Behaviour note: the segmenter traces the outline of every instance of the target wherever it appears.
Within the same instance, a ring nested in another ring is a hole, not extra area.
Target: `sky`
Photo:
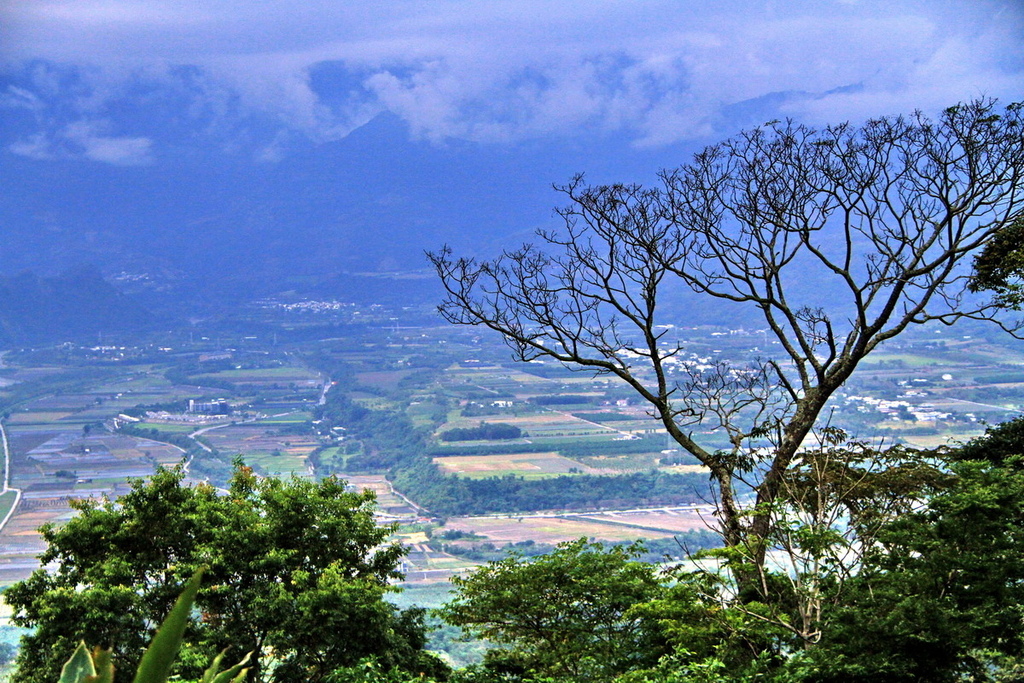
[[[753,114],[817,125],[921,110],[932,113],[972,97],[1024,100],[1024,3],[1019,0],[515,0],[259,0],[0,0],[0,122],[0,144],[9,153],[38,160],[80,158],[117,166],[150,165],[167,149],[203,148],[274,162],[301,146],[339,140],[384,111],[401,118],[414,138],[440,145],[455,139],[496,146],[554,139],[614,136],[641,150],[729,136]]]

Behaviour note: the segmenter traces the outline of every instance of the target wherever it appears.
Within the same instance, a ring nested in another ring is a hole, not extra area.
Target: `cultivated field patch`
[[[307,470],[307,458],[320,444],[314,437],[306,435],[280,434],[273,424],[259,422],[226,426],[211,430],[203,434],[203,438],[222,453],[239,454],[250,464],[258,464],[269,472],[294,473],[304,475]]]
[[[583,537],[604,541],[629,541],[641,538],[665,538],[673,536],[675,531],[643,530],[621,524],[607,523],[579,517],[523,517],[510,518],[450,518],[444,528],[475,533],[492,543],[501,545],[531,540],[537,543],[554,544]]]
[[[667,509],[664,510],[612,512],[597,514],[588,514],[584,518],[588,520],[611,524],[617,524],[627,527],[632,527],[641,531],[655,530],[659,532],[678,533],[689,531],[710,529],[715,521],[709,509],[704,511]]]
[[[356,491],[370,490],[375,494],[378,508],[381,512],[390,515],[410,515],[416,512],[402,497],[396,494],[384,475],[349,475],[345,477],[350,487]]]
[[[89,436],[70,431],[57,434],[28,451],[23,460],[45,478],[49,476],[48,485],[72,487],[76,481],[109,479],[122,480],[127,477],[142,477],[151,474],[157,461],[152,455],[152,450],[158,450],[167,461],[172,455],[166,445],[160,444],[160,448],[144,449],[139,447],[140,440],[128,437],[103,433]],[[175,449],[179,460],[182,451]]]
[[[135,427],[141,429],[155,429],[161,432],[176,434],[187,434],[197,430],[197,424],[187,424],[159,421],[161,422],[152,421],[154,422],[141,422],[135,423]]]
[[[50,423],[70,417],[74,413],[52,411],[48,412],[40,411],[19,411],[12,413],[10,417],[6,422],[9,426],[14,426],[26,424],[35,424]]]
[[[563,457],[554,451],[540,453],[523,453],[477,456],[449,456],[435,457],[434,461],[446,472],[469,478],[482,478],[512,474],[529,479],[545,478],[565,474],[577,473],[594,474],[598,472],[578,461]]]
[[[15,491],[7,491],[0,494],[0,520],[4,519],[10,510],[14,503],[17,495]]]
[[[646,471],[657,468],[668,470],[672,469],[659,465],[660,453],[639,453],[635,454],[586,456],[578,456],[578,460],[594,470],[603,473],[616,473],[640,471]],[[683,470],[670,470],[674,472]]]
[[[243,455],[243,459],[247,465],[261,468],[257,471],[262,471],[268,475],[280,477],[301,476],[308,476],[309,465],[305,453],[298,454],[283,452],[277,455],[262,453],[257,454],[251,453]]]
[[[382,371],[364,372],[356,373],[356,381],[361,385],[389,390],[393,390],[397,388],[401,380],[413,372],[413,370],[398,370],[394,371]]]

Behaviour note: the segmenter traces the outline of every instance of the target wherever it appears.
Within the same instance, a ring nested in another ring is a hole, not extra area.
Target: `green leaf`
[[[246,677],[250,667],[242,666],[248,662],[249,654],[245,659],[228,670],[223,672],[213,679],[213,683],[241,683]]]
[[[97,671],[96,675],[85,678],[85,683],[113,683],[114,675],[114,669],[111,656],[111,650],[100,649],[98,647],[93,650],[92,658]]]
[[[83,640],[76,649],[71,658],[67,661],[62,669],[61,676],[58,683],[83,683],[88,677],[96,675],[96,671],[92,657]]]
[[[220,664],[226,652],[226,649],[215,657],[209,668],[205,671],[200,683],[234,683],[243,680],[248,671],[248,667],[244,666],[249,662],[252,652],[246,654],[241,661],[226,671],[219,672]]]
[[[226,649],[215,656],[210,665],[205,671],[199,683],[212,683],[215,679],[215,677],[220,668],[220,664],[227,651]]]
[[[170,675],[170,671],[179,650],[184,632],[189,620],[192,607],[200,586],[203,569],[199,569],[192,577],[159,629],[141,661],[133,683],[164,683]]]

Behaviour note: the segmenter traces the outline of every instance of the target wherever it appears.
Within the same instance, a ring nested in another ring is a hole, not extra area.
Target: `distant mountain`
[[[638,148],[613,135],[492,144],[452,140],[436,142],[415,139],[397,115],[381,114],[343,139],[331,142],[292,144],[281,158],[260,161],[253,153],[196,143],[170,125],[149,166],[119,166],[80,159],[31,159],[0,148],[0,276],[32,271],[48,278],[88,262],[151,311],[182,316],[214,316],[254,299],[278,295],[389,303],[437,302],[442,297],[436,279],[429,273],[423,252],[450,243],[459,255],[489,257],[533,239],[535,230],[561,224],[551,210],[567,200],[551,187],[585,171],[587,182],[655,182],[658,170],[688,162],[692,149],[679,146]],[[714,306],[682,288],[667,301],[673,319],[695,323],[736,323],[736,312],[716,301]],[[755,121],[762,107],[756,102],[732,118]],[[6,334],[29,335],[30,323],[17,323]],[[815,295],[822,283],[810,280],[795,284]]]
[[[340,141],[308,145],[276,161],[258,161],[252,155],[194,147],[160,147],[149,166],[122,167],[79,159],[31,159],[0,150],[0,173],[5,178],[0,194],[0,275],[29,270],[49,276],[80,263],[95,263],[105,274],[147,283],[146,293],[168,300],[227,303],[279,292],[332,289],[335,296],[348,296],[362,281],[355,274],[424,269],[423,251],[451,243],[462,253],[488,255],[530,239],[536,228],[557,225],[551,209],[565,200],[550,187],[586,170],[592,182],[652,180],[658,168],[686,161],[682,149],[639,150],[616,138],[487,145],[454,140],[439,144],[414,140],[398,117],[384,113]]]
[[[152,315],[105,280],[96,269],[78,268],[55,277],[45,278],[27,272],[11,277],[0,277],[0,346],[40,344],[64,341],[102,340],[102,334],[136,331],[154,322]]]

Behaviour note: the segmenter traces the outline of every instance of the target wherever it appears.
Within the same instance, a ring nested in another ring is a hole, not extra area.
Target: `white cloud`
[[[254,116],[315,140],[339,138],[380,111],[389,110],[404,118],[416,134],[433,140],[451,136],[496,142],[549,135],[617,131],[638,144],[655,145],[723,133],[723,114],[739,104],[782,92],[778,113],[817,122],[940,107],[983,94],[1011,100],[1024,92],[1024,64],[1019,53],[1024,11],[1016,0],[952,0],[941,4],[922,0],[791,0],[785,3],[754,0],[678,0],[558,2],[551,0],[495,0],[485,3],[456,0],[309,1],[297,4],[278,0],[250,3],[239,0],[45,0],[9,8],[2,58],[12,72],[31,59],[78,66],[88,87],[64,94],[85,119],[115,116],[109,102],[136,96],[125,82],[175,87],[175,68],[187,66],[199,74],[188,90],[191,110],[203,110],[207,127],[242,126]],[[132,158],[147,158],[151,135],[131,134],[112,145]],[[310,74],[328,62],[349,75],[344,84],[316,84]],[[263,145],[269,159],[282,154],[282,139],[274,134]]]
[[[44,107],[44,105],[38,96],[27,89],[12,85],[4,92],[0,93],[0,108],[23,109],[31,111],[37,111]]]
[[[92,160],[120,166],[127,166],[146,165],[152,161],[151,150],[153,141],[144,137],[124,137],[106,136],[98,134],[92,127],[85,124],[77,124],[70,127],[66,132],[67,139],[71,144],[80,146],[83,156]]]
[[[45,160],[65,158],[81,158],[121,166],[132,166],[145,165],[152,162],[152,140],[142,137],[105,135],[102,131],[107,126],[101,122],[78,121],[68,126],[51,136],[41,133],[33,134],[8,145],[8,150],[16,154],[34,159]]]
[[[8,150],[15,154],[38,160],[50,160],[57,157],[52,148],[52,144],[43,133],[37,133],[21,140],[17,140],[8,146]]]

